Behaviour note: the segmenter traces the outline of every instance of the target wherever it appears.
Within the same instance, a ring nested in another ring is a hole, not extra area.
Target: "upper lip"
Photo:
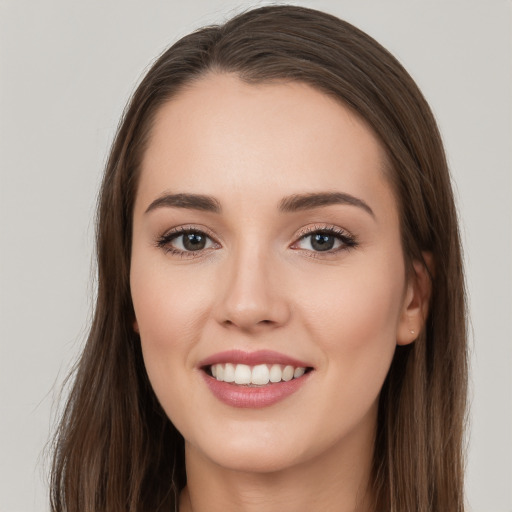
[[[274,364],[289,365],[295,367],[302,367],[309,368],[312,366],[308,363],[281,353],[269,350],[263,350],[248,352],[241,350],[229,350],[214,354],[201,361],[198,366],[201,368],[210,366],[216,364],[223,364],[227,363],[238,364],[245,364],[250,366],[254,366],[260,364]]]

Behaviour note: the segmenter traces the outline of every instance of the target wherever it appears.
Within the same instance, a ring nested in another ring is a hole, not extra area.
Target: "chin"
[[[262,449],[258,446],[246,446],[240,449],[231,449],[229,446],[220,453],[216,451],[209,453],[205,453],[215,464],[227,470],[246,473],[259,473],[259,474],[280,472],[295,466],[301,462],[296,454],[276,452],[268,448]]]
[[[292,438],[284,433],[282,427],[273,432],[267,428],[265,432],[256,433],[251,429],[238,433],[234,432],[218,433],[218,435],[211,431],[207,439],[203,437],[199,442],[186,443],[187,450],[199,452],[202,457],[225,469],[234,471],[252,473],[269,473],[281,471],[299,464],[306,455],[303,450],[305,443],[301,441],[301,436]]]

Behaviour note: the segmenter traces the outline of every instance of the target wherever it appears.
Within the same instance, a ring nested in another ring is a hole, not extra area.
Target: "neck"
[[[369,489],[373,450],[373,431],[372,442],[358,442],[340,443],[317,458],[308,460],[282,470],[263,473],[247,472],[221,467],[207,457],[193,446],[186,444],[187,486],[182,493],[180,504],[180,512],[259,512],[263,509],[267,512],[370,512],[372,499]]]

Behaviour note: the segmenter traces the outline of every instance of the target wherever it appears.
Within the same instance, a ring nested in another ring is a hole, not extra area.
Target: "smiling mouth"
[[[296,393],[311,380],[314,368],[305,361],[272,350],[262,350],[250,352],[239,350],[227,350],[213,355],[200,362],[198,367],[208,388],[217,399],[230,407],[259,409],[271,406]]]
[[[252,365],[229,363],[216,363],[218,364],[209,365],[202,368],[208,375],[218,381],[232,384],[237,386],[254,387],[259,387],[282,382],[288,382],[301,377],[312,370],[314,368],[297,366],[277,364],[264,364]]]

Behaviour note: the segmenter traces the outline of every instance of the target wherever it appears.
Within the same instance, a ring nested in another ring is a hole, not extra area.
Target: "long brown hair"
[[[463,512],[463,432],[465,416],[467,375],[465,293],[456,213],[444,150],[433,115],[417,86],[396,59],[368,35],[334,16],[306,8],[290,6],[268,6],[248,11],[219,26],[206,27],[181,39],[158,58],[137,89],[124,114],[107,163],[98,205],[97,228],[98,291],[95,313],[88,340],[74,375],[74,383],[56,436],[52,475],[51,507],[53,512],[154,512],[176,508],[179,494],[186,482],[183,438],[165,415],[152,390],[144,368],[138,335],[133,330],[134,316],[130,293],[129,276],[133,206],[140,164],[156,111],[183,87],[210,71],[235,73],[248,84],[282,79],[304,82],[350,106],[376,132],[389,157],[388,172],[399,204],[403,249],[406,261],[421,260],[425,251],[433,255],[431,306],[424,330],[414,344],[398,347],[380,396],[372,482],[376,510],[399,512]]]

